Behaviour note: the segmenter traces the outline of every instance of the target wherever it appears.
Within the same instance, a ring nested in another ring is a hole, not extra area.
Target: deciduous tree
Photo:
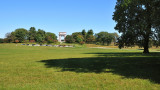
[[[83,34],[84,41],[86,41],[86,38],[87,34],[84,28],[82,31],[82,36]]]
[[[94,34],[92,29],[91,29],[89,30],[88,30],[86,38],[86,42],[89,43],[93,43],[95,40],[95,38],[93,34]]]
[[[103,46],[106,42],[108,46],[110,43],[111,45],[111,43],[114,39],[114,38],[113,34],[106,32],[101,32],[99,33],[98,33],[95,35],[97,43],[98,42],[104,43],[103,44]]]
[[[29,39],[30,40],[36,40],[36,31],[35,27],[31,27],[29,30],[29,37],[28,35]]]
[[[119,40],[120,40],[120,47],[126,45],[134,45],[138,42],[141,41],[142,46],[143,44],[144,49],[143,53],[149,53],[149,40],[155,33],[157,31],[160,29],[160,17],[159,13],[160,7],[160,1],[158,0],[117,0],[116,6],[115,7],[115,11],[113,16],[113,20],[115,20],[117,24],[116,23],[115,29],[119,31],[119,33],[123,33],[122,34]]]
[[[46,32],[44,30],[38,29],[36,36],[36,41],[39,43],[43,43],[41,42],[45,41],[45,34]]]
[[[45,40],[49,43],[55,43],[53,42],[57,40],[57,36],[53,33],[47,32],[45,36],[46,36]]]
[[[23,28],[18,28],[20,29],[16,29],[14,33],[17,40],[19,40],[19,42],[21,42],[27,39],[28,37],[28,31],[27,30]]]
[[[69,43],[75,43],[75,40],[72,35],[67,35],[65,39],[66,42]]]
[[[4,43],[4,39],[0,38],[0,43]]]

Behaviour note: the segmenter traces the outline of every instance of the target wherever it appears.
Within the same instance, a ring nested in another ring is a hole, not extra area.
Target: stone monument
[[[67,33],[65,32],[59,32],[59,37],[58,41],[61,42],[62,42],[61,37],[65,37],[63,38],[65,39]],[[65,43],[65,40],[64,41]]]

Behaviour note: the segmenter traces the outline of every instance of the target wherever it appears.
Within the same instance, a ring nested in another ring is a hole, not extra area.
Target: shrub
[[[57,43],[59,41],[57,40],[53,40],[54,43]]]
[[[2,41],[5,43],[9,43],[9,39],[6,38]]]
[[[3,39],[0,38],[0,43],[4,43]]]
[[[96,45],[100,45],[101,43],[100,42],[96,42]]]
[[[83,41],[80,42],[81,46],[82,45],[86,43]]]
[[[15,40],[15,43],[19,43],[19,40]]]
[[[43,44],[48,42],[44,40],[41,42],[39,43],[42,44],[43,42]]]
[[[35,43],[35,40],[31,40],[28,42]]]

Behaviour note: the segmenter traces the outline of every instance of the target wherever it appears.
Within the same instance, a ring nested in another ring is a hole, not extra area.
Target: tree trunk
[[[146,20],[147,24],[146,33],[144,37],[145,37],[144,41],[144,45],[142,46],[144,46],[144,50],[143,53],[149,53],[149,39],[151,32],[151,17],[150,19],[151,15],[151,10],[150,3],[147,3],[146,8],[147,13],[146,16]]]
[[[143,53],[149,53],[149,49],[146,47],[144,47],[144,49]]]
[[[149,36],[148,39],[145,39],[144,44],[144,49],[143,53],[149,53]]]

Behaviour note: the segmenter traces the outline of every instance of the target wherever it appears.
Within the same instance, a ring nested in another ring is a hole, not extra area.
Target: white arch
[[[61,37],[63,36],[65,40],[65,38],[67,33],[65,32],[59,32],[59,37],[58,41],[61,42],[62,42]]]

